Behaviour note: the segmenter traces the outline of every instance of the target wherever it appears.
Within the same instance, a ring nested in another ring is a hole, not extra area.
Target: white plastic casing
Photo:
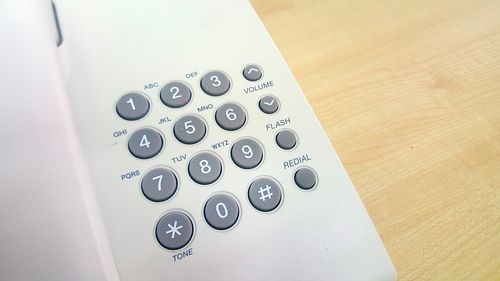
[[[56,1],[64,39],[59,51],[65,80],[100,210],[121,281],[203,280],[395,280],[396,274],[382,243],[350,180],[324,132],[287,66],[249,3],[243,0],[181,1],[68,0]],[[185,248],[178,251],[166,251],[156,242],[154,232],[155,224],[162,214],[173,209],[185,210],[195,221],[195,233],[192,242]],[[155,166],[168,166],[176,172],[180,181],[179,190],[173,198],[163,203],[151,203],[142,194],[140,188],[141,175],[122,180],[122,175],[136,171],[142,175]],[[204,202],[215,192],[229,192],[239,200],[242,214],[237,225],[229,231],[215,231],[205,222],[202,211]],[[283,187],[284,195],[281,207],[273,213],[257,212],[247,200],[247,189],[253,178],[266,175],[277,179]],[[203,186],[192,181],[187,172],[188,159],[201,150],[213,151],[223,159],[223,175],[215,185]],[[135,159],[128,151],[127,141],[132,132],[142,127],[154,127],[163,134],[165,145],[159,156],[146,160]],[[265,158],[261,166],[252,170],[243,170],[232,162],[229,154],[231,143],[242,136],[256,137],[264,146]],[[188,113],[200,114],[208,124],[207,137],[200,143],[188,146],[177,141],[172,132],[174,120]],[[122,95],[132,91],[142,92],[150,99],[151,109],[147,116],[137,121],[125,121],[116,114],[115,104]],[[218,127],[214,119],[215,109],[221,104],[229,101],[241,103],[247,111],[247,124],[240,130],[230,133]],[[186,81],[193,89],[193,100],[184,108],[172,109],[162,104],[159,97],[161,85],[174,80]],[[303,164],[313,168],[319,177],[318,187],[310,191],[302,191],[294,183],[293,174],[297,166],[285,170],[283,162],[306,155],[313,159]],[[202,75],[211,70],[222,70],[231,77],[231,90],[220,98],[204,94],[199,85]],[[292,151],[281,150],[273,140],[278,129],[268,129],[268,125],[287,118],[292,121],[284,127],[294,130],[299,138],[299,145]],[[279,113],[272,115],[263,114],[256,104],[264,94],[272,94],[281,101]],[[247,82],[241,75],[243,66],[254,62],[263,68],[264,76],[259,82]],[[243,89],[273,80],[273,87],[247,94]],[[176,261],[172,256],[192,248],[192,255]],[[228,139],[229,146],[214,150],[211,145]],[[186,154],[187,160],[175,163],[170,158]],[[213,104],[213,109],[198,112],[198,107]],[[159,119],[167,117],[173,121],[161,124]],[[115,137],[113,133],[127,130],[126,134]],[[196,77],[186,78],[189,73],[197,73]],[[146,90],[145,85],[160,85]]]

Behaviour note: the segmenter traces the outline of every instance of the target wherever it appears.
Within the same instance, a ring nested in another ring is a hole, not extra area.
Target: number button
[[[141,188],[143,193],[145,197],[152,201],[156,202],[160,202],[165,201],[169,199],[174,195],[176,191],[178,186],[178,182],[177,178],[174,173],[170,170],[165,168],[155,168],[144,175],[141,182]]]
[[[226,130],[233,131],[240,129],[244,125],[246,121],[246,114],[242,107],[234,103],[226,103],[219,107],[216,112],[215,117],[217,124],[222,128]]]
[[[282,198],[282,194],[280,184],[275,180],[268,177],[262,177],[252,182],[249,188],[248,193],[249,200],[253,207],[260,211],[265,212],[269,212],[274,210],[280,205]]]
[[[230,88],[230,81],[228,76],[223,73],[219,71],[213,71],[204,75],[201,80],[200,85],[203,91],[207,94],[213,96],[220,96],[228,92]]]
[[[173,108],[179,108],[184,106],[190,102],[192,95],[192,91],[185,83],[179,82],[171,82],[166,85],[161,89],[160,94],[160,98],[163,103],[167,106]]]
[[[235,198],[227,194],[221,194],[214,194],[206,203],[204,209],[204,215],[206,220],[209,225],[215,229],[220,230],[227,230],[235,225],[239,217],[239,207],[237,202]]]
[[[150,106],[148,99],[144,95],[137,93],[130,93],[121,97],[116,105],[116,111],[120,117],[126,120],[132,121],[140,119],[148,113]]]
[[[161,150],[163,146],[163,141],[162,137],[159,132],[155,130],[147,128],[143,128],[145,129],[140,129],[133,133],[128,142],[128,148],[132,155],[138,158],[142,159],[146,159],[151,158],[157,155]]]
[[[182,248],[186,246],[191,240],[193,236],[194,232],[194,226],[192,221],[188,215],[183,212],[179,211],[170,211],[161,217],[156,226],[155,233],[156,231],[156,237],[161,246],[169,250],[177,250]]]
[[[181,142],[185,144],[193,144],[197,143],[203,139],[206,133],[206,125],[202,119],[194,115],[188,115],[181,118],[175,123],[174,128],[174,134],[177,139]]]
[[[246,169],[251,169],[256,167],[262,162],[263,156],[263,149],[261,145],[256,141],[250,138],[247,138],[236,141],[231,149],[231,156],[234,163],[241,168]]]
[[[202,152],[195,155],[190,161],[188,165],[188,171],[190,176],[193,180],[199,184],[206,185],[213,183],[218,180],[221,175],[222,171],[222,166],[221,162],[218,157],[214,154],[209,152]]]

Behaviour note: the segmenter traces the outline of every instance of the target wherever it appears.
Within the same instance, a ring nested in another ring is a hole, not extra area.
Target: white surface
[[[96,280],[104,275],[101,265],[110,271],[114,269],[108,259],[101,260],[106,239],[99,230],[91,198],[85,191],[85,180],[72,169],[78,166],[78,153],[74,163],[69,162],[66,152],[75,151],[76,136],[68,122],[70,108],[74,115],[96,196],[121,281],[201,280],[395,280],[394,269],[376,232],[344,169],[287,67],[248,2],[241,0],[193,1],[125,1],[70,0],[57,2],[65,42],[58,50],[71,107],[66,107],[60,86],[46,95],[33,95],[41,87],[50,89],[57,69],[52,52],[47,55],[26,50],[36,61],[25,64],[48,65],[47,69],[34,69],[27,87],[6,86],[10,109],[2,113],[2,128],[14,134],[2,141],[3,158],[2,193],[0,275],[22,279],[23,259],[33,247],[23,243],[33,236],[22,231],[33,226],[42,231],[32,244],[35,248],[33,259],[41,264],[31,271],[52,269],[67,280]],[[173,163],[170,158],[183,154],[189,157],[201,150],[213,150],[210,145],[226,139],[231,143],[241,136],[256,137],[264,144],[265,162],[255,170],[241,170],[229,159],[230,146],[213,151],[223,158],[224,171],[221,180],[211,186],[201,186],[194,183],[187,174],[187,161]],[[177,142],[172,133],[173,122],[158,126],[158,119],[167,116],[174,120],[185,113],[197,113],[196,108],[211,103],[215,108],[225,101],[236,101],[246,108],[249,121],[242,130],[227,133],[214,122],[215,109],[198,113],[208,122],[208,136],[199,144],[188,146]],[[152,82],[164,84],[172,80],[185,80],[194,90],[194,100],[186,107],[174,110],[166,108],[159,99],[159,88],[144,91],[152,103],[152,110],[145,118],[134,122],[122,120],[113,109],[118,98],[126,92],[143,89],[145,84]],[[162,214],[171,209],[183,209],[194,218],[196,232],[192,243],[193,255],[174,264],[172,258],[173,252],[160,248],[154,237],[154,225]],[[140,192],[140,176],[123,182],[120,175],[140,169],[141,174],[158,165],[169,165],[180,177],[180,190],[166,203],[151,203]],[[202,205],[210,195],[221,190],[235,195],[242,207],[240,220],[234,228],[227,232],[214,231],[203,220]],[[127,136],[113,138],[113,132],[125,129],[130,133],[144,126],[156,127],[165,135],[166,146],[159,156],[149,160],[134,159],[127,150]],[[267,214],[258,212],[252,208],[246,196],[248,186],[254,178],[263,175],[273,176],[283,185],[284,202],[277,211]],[[307,165],[315,169],[319,177],[319,185],[310,192],[301,191],[293,182],[293,169],[282,170],[282,162],[304,154],[313,158]],[[198,84],[202,74],[213,69],[223,70],[232,77],[232,90],[221,98],[203,94]],[[299,135],[299,146],[292,151],[283,151],[273,142],[276,131],[266,132],[266,124],[289,116],[293,122],[287,126]],[[241,70],[248,63],[258,63],[264,70],[263,82],[273,80],[276,87],[247,95],[242,89],[257,84],[242,79]],[[256,105],[263,94],[273,94],[281,100],[281,110],[275,115],[262,114]],[[62,254],[49,258],[42,253],[62,244]],[[77,265],[89,268],[89,272],[74,278],[71,271]],[[16,222],[20,212],[32,216],[35,223]],[[35,179],[25,177],[26,171],[46,172]],[[63,229],[69,218],[85,224]],[[38,196],[23,189],[9,190],[13,186],[33,187]],[[195,78],[186,79],[184,75],[196,71],[200,74]],[[16,143],[16,149],[7,149],[4,143]],[[50,44],[44,43],[37,51],[43,52]],[[90,204],[80,209],[82,197]],[[14,95],[19,89],[32,95]],[[10,104],[22,104],[22,110]],[[50,227],[43,221],[50,217]],[[9,65],[18,64],[10,58]],[[85,217],[84,208],[91,214]],[[52,280],[43,276],[38,280]],[[45,212],[29,214],[35,210]]]
[[[12,0],[0,2],[0,83],[1,92],[0,123],[2,132],[0,151],[0,281],[89,281],[116,280],[116,274],[103,230],[81,156],[76,134],[72,124],[70,110],[60,77],[55,50],[55,39],[52,30],[53,24],[49,1]]]

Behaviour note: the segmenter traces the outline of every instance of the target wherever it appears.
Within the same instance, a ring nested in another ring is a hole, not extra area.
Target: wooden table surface
[[[398,272],[399,280],[500,280],[500,1],[458,0],[251,0],[295,75],[347,169],[379,232]]]

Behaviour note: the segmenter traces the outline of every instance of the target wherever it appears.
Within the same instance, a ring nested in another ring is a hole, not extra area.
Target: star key
[[[160,245],[169,250],[178,250],[184,247],[189,244],[192,239],[194,231],[194,227],[193,222],[189,216],[183,211],[174,210],[176,211],[170,211],[163,215],[158,222],[156,226],[156,237]]]

